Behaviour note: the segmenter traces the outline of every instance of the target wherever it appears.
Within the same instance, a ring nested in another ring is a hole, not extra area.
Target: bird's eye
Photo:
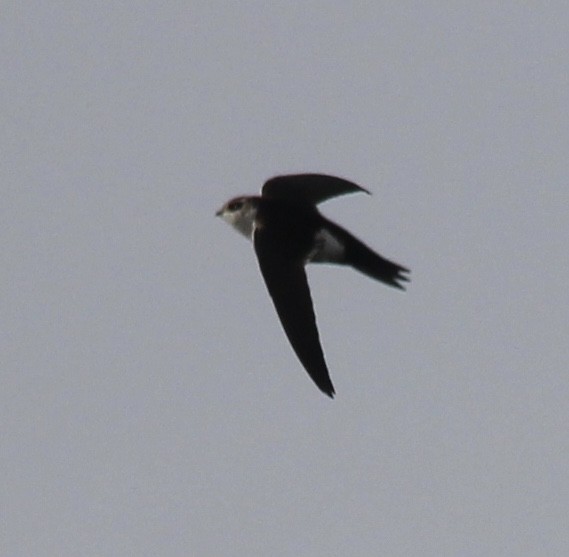
[[[240,200],[236,200],[238,201],[231,201],[233,202],[229,203],[228,208],[230,211],[237,211],[241,209],[243,205],[243,202]]]

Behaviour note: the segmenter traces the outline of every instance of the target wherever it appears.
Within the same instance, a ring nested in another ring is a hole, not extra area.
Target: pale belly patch
[[[345,252],[345,247],[335,236],[325,229],[321,229],[314,237],[315,243],[315,247],[308,256],[307,261],[312,262],[340,262],[344,260]]]

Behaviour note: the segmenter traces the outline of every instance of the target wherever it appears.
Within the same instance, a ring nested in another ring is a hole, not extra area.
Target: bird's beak
[[[223,208],[222,208],[217,211],[216,211],[215,215],[216,217],[220,217],[223,213]]]

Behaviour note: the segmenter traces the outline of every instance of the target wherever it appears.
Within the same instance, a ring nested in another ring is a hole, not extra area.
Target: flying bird
[[[333,197],[356,192],[370,192],[348,180],[324,174],[297,174],[278,176],[270,179],[262,186],[261,196],[243,196],[232,198],[215,213],[253,242],[261,272],[286,336],[300,361],[319,389],[332,398],[335,394],[321,345],[305,268],[306,263],[331,263],[349,266],[387,285],[404,290],[404,282],[408,281],[408,269],[379,255],[343,228],[322,216],[317,208],[318,204]]]

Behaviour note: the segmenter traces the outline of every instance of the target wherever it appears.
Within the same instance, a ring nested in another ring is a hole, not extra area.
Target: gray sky
[[[7,2],[1,16],[2,339],[0,545],[1,556],[250,555],[316,556],[569,555],[569,260],[567,250],[569,235],[569,8],[567,3],[473,2],[140,2],[31,2]],[[251,246],[212,215],[229,196],[256,192],[272,174],[316,170],[348,177],[374,192],[373,197],[350,196],[322,205],[322,211],[389,258],[412,268],[412,284],[404,294],[346,269],[320,266],[309,271],[321,336],[338,397],[332,402],[315,388],[288,345],[263,284]]]

